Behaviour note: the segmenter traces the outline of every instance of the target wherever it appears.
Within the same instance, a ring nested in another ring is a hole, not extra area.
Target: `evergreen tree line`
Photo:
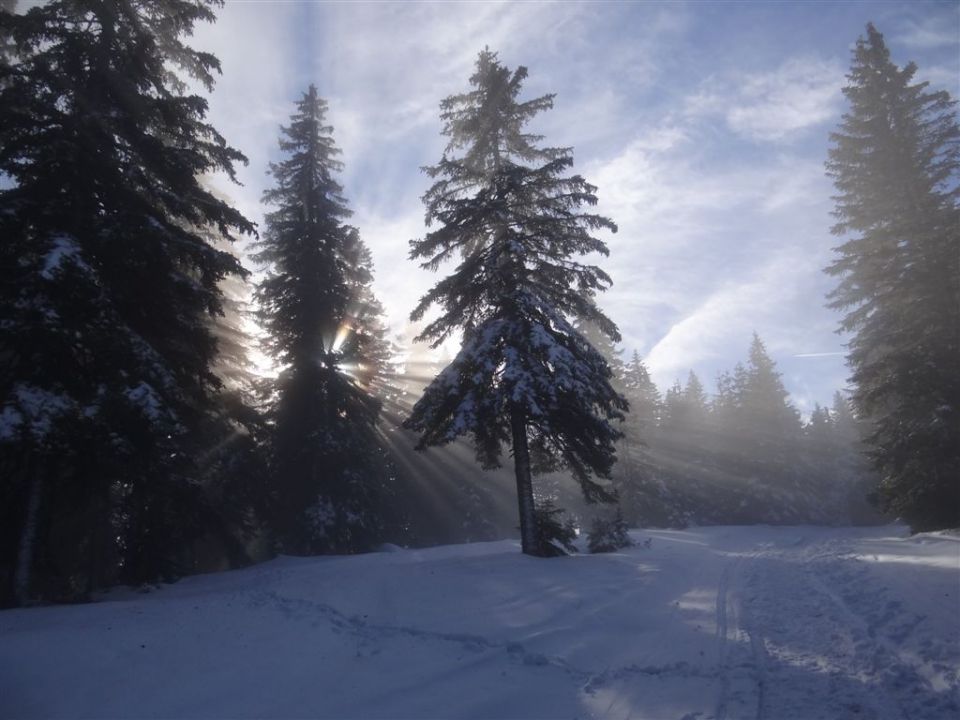
[[[697,375],[691,370],[684,385],[677,381],[661,395],[637,353],[626,363],[615,362],[620,382],[631,408],[618,449],[619,459],[613,476],[624,517],[631,525],[681,527],[690,524],[802,524],[855,524],[881,521],[882,517],[867,501],[877,492],[878,477],[863,457],[862,424],[854,418],[846,396],[836,391],[831,409],[817,404],[805,423],[790,401],[777,368],[759,337],[754,335],[746,362],[717,377],[715,392],[709,397]]]
[[[372,262],[335,175],[342,169],[324,101],[311,85],[279,136],[281,158],[271,165],[264,226],[258,228],[205,184],[210,173],[233,175],[245,158],[206,121],[207,101],[190,92],[185,77],[212,89],[219,62],[183,43],[197,22],[213,22],[219,0],[55,0],[19,15],[0,11],[0,604],[79,599],[113,583],[141,584],[204,569],[234,567],[271,553],[363,552],[386,540],[406,543],[497,536],[519,516],[523,552],[543,556],[563,553],[571,534],[548,501],[553,476],[565,471],[586,503],[611,503],[619,494],[625,513],[641,523],[836,520],[821,507],[866,477],[853,453],[857,426],[844,403],[816,411],[804,430],[759,339],[746,365],[721,378],[710,402],[695,375],[660,398],[637,358],[622,369],[603,349],[621,338],[596,301],[611,279],[585,258],[608,253],[596,230],[617,230],[612,220],[590,212],[598,190],[572,171],[572,149],[546,146],[524,126],[552,106],[553,95],[521,99],[526,68],[508,69],[488,49],[480,53],[468,91],[440,103],[446,151],[426,172],[435,181],[424,197],[429,233],[410,242],[411,258],[430,270],[455,265],[422,299],[411,316],[422,323],[418,340],[438,347],[452,335],[461,339],[458,354],[410,398],[391,362],[397,351],[385,332],[382,307],[372,291]],[[897,119],[897,141],[920,143],[906,219],[863,220],[878,204],[853,177],[866,130],[847,115],[829,166],[840,187],[838,232],[864,233],[841,249],[836,307],[856,307],[844,325],[853,332],[854,406],[865,426],[887,506],[936,524],[956,516],[928,503],[954,499],[956,402],[956,329],[956,277],[949,257],[926,258],[956,250],[956,128],[948,98],[908,85],[913,71],[892,68],[897,89],[917,106]],[[242,237],[252,241],[264,277],[253,290],[253,308],[277,377],[250,377],[249,278],[234,244]],[[908,267],[895,300],[864,295],[878,271]],[[470,460],[495,471],[510,454],[509,491],[474,483]],[[903,311],[900,302],[927,315],[887,318],[898,333],[881,341],[869,336],[879,316]],[[854,63],[874,57],[879,36],[870,27]],[[902,412],[912,434],[902,438],[883,412]],[[858,248],[876,241],[892,254],[879,263]],[[905,387],[887,386],[902,370]]]

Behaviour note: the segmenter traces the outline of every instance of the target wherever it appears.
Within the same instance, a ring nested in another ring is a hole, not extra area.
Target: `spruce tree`
[[[666,393],[663,406],[663,429],[673,435],[675,442],[696,445],[697,441],[693,436],[699,434],[706,425],[709,408],[708,400],[703,386],[696,373],[690,370],[685,387],[677,380]]]
[[[768,489],[795,489],[803,477],[799,464],[803,441],[802,426],[799,413],[789,400],[789,396],[776,365],[759,336],[755,332],[749,350],[747,363],[738,386],[736,434],[731,438],[738,453],[746,463],[752,475],[763,480]]]
[[[356,229],[343,221],[351,215],[334,174],[342,169],[330,126],[324,123],[328,107],[312,84],[299,100],[289,126],[281,129],[280,147],[286,157],[269,167],[276,185],[264,193],[263,201],[274,208],[265,216],[265,230],[255,260],[266,264],[266,274],[255,293],[266,337],[265,349],[282,370],[272,388],[268,415],[272,426],[270,458],[276,496],[273,527],[281,548],[287,553],[346,552],[365,549],[379,537],[378,503],[382,497],[389,475],[386,459],[376,440],[376,423],[381,405],[371,388],[384,371],[388,349],[379,317],[381,309],[372,292],[372,260]]]
[[[3,479],[3,567],[12,571],[17,598],[74,596],[111,580],[138,582],[175,574],[190,566],[190,544],[212,520],[213,510],[204,492],[198,460],[206,434],[196,430],[209,421],[217,380],[211,369],[217,346],[207,318],[221,310],[220,280],[243,272],[234,255],[214,247],[193,228],[211,226],[226,240],[253,230],[252,223],[197,182],[202,173],[224,171],[232,178],[234,163],[246,161],[205,120],[206,100],[188,93],[177,72],[189,75],[211,89],[219,64],[211,54],[193,50],[182,41],[197,22],[213,21],[215,1],[54,0],[23,14],[0,13],[0,38],[10,38],[15,60],[0,64],[0,170],[13,184],[0,192],[0,359],[0,475]]]
[[[762,340],[754,332],[749,351],[745,378],[740,390],[739,407],[750,430],[761,443],[776,447],[798,439],[801,431],[800,416],[789,400],[789,396],[775,363],[769,355]]]
[[[437,345],[460,329],[463,343],[455,359],[427,388],[405,424],[422,433],[420,447],[447,443],[462,435],[472,436],[479,461],[486,467],[498,467],[504,444],[513,449],[523,553],[535,555],[554,554],[554,545],[541,543],[536,521],[531,471],[564,465],[572,470],[588,501],[611,499],[607,490],[593,478],[609,478],[619,431],[611,424],[626,408],[626,401],[612,388],[609,364],[574,327],[573,320],[591,322],[614,341],[620,340],[616,328],[594,304],[595,293],[611,284],[608,276],[596,267],[580,263],[574,258],[591,253],[608,254],[604,243],[590,234],[597,229],[617,229],[609,219],[581,211],[582,206],[596,204],[595,188],[578,175],[564,175],[573,163],[571,148],[539,147],[541,137],[525,131],[526,123],[553,104],[552,94],[525,101],[518,100],[527,69],[508,70],[489,49],[479,54],[469,93],[447,97],[440,106],[448,146],[439,164],[425,169],[436,181],[424,196],[427,224],[440,223],[422,239],[411,241],[411,258],[434,270],[446,260],[460,258],[456,269],[423,297],[411,316],[418,320],[434,305],[441,314],[427,325],[419,339]]]
[[[833,442],[834,433],[833,420],[829,410],[816,402],[814,409],[811,413],[810,418],[804,429],[809,442],[817,455],[829,455],[829,448]]]
[[[886,509],[901,516],[916,530],[960,526],[960,373],[960,207],[960,138],[954,102],[946,91],[931,91],[926,82],[915,82],[917,67],[912,62],[901,68],[892,62],[882,35],[870,24],[865,38],[857,40],[845,93],[850,108],[833,134],[827,169],[837,188],[834,233],[845,238],[827,272],[840,278],[829,298],[831,307],[847,311],[840,328],[852,334],[848,355],[854,385],[853,400],[858,415],[870,423],[869,452],[882,478],[882,498]]]
[[[685,409],[683,395],[683,388],[678,378],[672,386],[668,388],[664,395],[662,407],[661,425],[665,433],[673,434],[683,424]]]
[[[659,391],[650,376],[645,364],[635,350],[630,361],[624,366],[621,383],[630,406],[627,425],[636,425],[639,438],[645,433],[653,433],[656,429],[659,422],[661,410],[661,400]]]
[[[660,471],[653,458],[652,451],[659,439],[656,435],[662,406],[660,394],[639,354],[635,351],[630,360],[623,368],[620,382],[631,410],[623,423],[624,436],[618,446],[618,461],[615,469],[614,484],[624,513],[628,522],[634,525],[659,520],[663,524],[663,501],[658,497],[660,489]]]

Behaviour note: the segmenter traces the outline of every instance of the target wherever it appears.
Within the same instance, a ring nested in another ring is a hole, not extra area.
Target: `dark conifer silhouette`
[[[219,384],[211,368],[217,348],[207,318],[221,310],[220,280],[243,272],[234,255],[215,248],[194,228],[213,227],[225,240],[253,230],[252,223],[197,182],[202,173],[224,171],[232,177],[234,164],[246,160],[205,121],[206,101],[188,92],[172,68],[187,74],[210,88],[220,65],[211,54],[193,50],[180,39],[198,22],[213,21],[216,2],[168,0],[154,2],[55,0],[21,14],[0,13],[0,37],[12,39],[16,62],[0,63],[0,169],[14,184],[0,192],[0,310],[2,374],[0,378],[3,568],[16,564],[15,584],[20,602],[34,595],[75,596],[110,580],[141,582],[190,568],[190,543],[217,515],[207,500],[197,463],[209,434],[197,430],[210,420],[211,394]]]
[[[264,193],[264,202],[271,206],[256,260],[267,265],[267,272],[256,293],[266,338],[265,349],[282,370],[271,388],[268,416],[272,426],[270,456],[276,496],[273,526],[282,550],[292,554],[366,549],[379,536],[378,508],[390,476],[387,462],[376,440],[376,422],[381,405],[372,389],[385,370],[389,349],[380,319],[381,307],[372,294],[372,260],[356,229],[343,221],[351,215],[334,174],[341,169],[331,127],[325,124],[327,105],[312,85],[302,97],[288,127],[282,128],[281,149],[286,157],[269,167],[276,185]]]

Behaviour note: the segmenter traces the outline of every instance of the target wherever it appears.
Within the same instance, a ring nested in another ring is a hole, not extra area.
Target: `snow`
[[[0,717],[65,717],[595,718],[674,719],[951,718],[960,715],[960,538],[941,533],[910,537],[898,526],[867,529],[757,526],[633,532],[637,546],[617,553],[543,560],[522,556],[514,540],[349,557],[281,558],[245,570],[194,577],[145,593],[119,589],[90,605],[11,610],[0,613]]]
[[[164,407],[164,403],[155,390],[149,383],[142,381],[134,387],[128,388],[125,394],[129,401],[140,409],[144,416],[151,421],[156,422],[165,419],[171,419],[174,414]]]
[[[67,235],[59,234],[53,237],[51,248],[44,258],[43,267],[40,273],[46,280],[52,280],[62,266],[65,259],[69,259],[82,269],[89,270],[89,266],[84,263],[80,256],[80,248],[74,239]]]
[[[29,425],[29,430],[34,439],[41,440],[47,436],[58,419],[72,411],[76,405],[66,394],[54,392],[25,383],[18,383],[13,388],[11,401],[4,405],[0,414],[0,440],[12,440],[24,425]]]
[[[10,405],[4,405],[0,411],[0,441],[8,441],[14,439],[23,423],[23,416],[17,409]]]

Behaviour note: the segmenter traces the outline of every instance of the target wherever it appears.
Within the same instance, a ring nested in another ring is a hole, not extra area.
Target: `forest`
[[[596,212],[600,188],[574,170],[573,147],[556,147],[530,127],[554,108],[555,95],[530,93],[527,67],[506,65],[494,48],[480,48],[459,93],[437,98],[441,155],[419,159],[431,184],[422,199],[426,227],[409,244],[409,264],[433,272],[433,284],[409,313],[409,335],[392,333],[374,288],[374,260],[339,180],[344,164],[327,99],[315,84],[299,89],[276,136],[259,139],[276,150],[258,226],[211,182],[216,172],[233,178],[250,148],[234,148],[206,117],[220,67],[217,57],[189,44],[194,25],[216,22],[217,0],[55,0],[25,9],[5,0],[0,8],[0,607],[85,601],[107,586],[170,582],[195,573],[242,567],[280,555],[359,554],[385,546],[420,547],[519,536],[525,555],[564,555],[581,529],[599,547],[625,540],[625,529],[726,525],[870,525],[901,519],[916,532],[960,527],[960,130],[951,94],[916,79],[917,65],[895,65],[880,30],[869,23],[855,43],[824,170],[834,184],[832,293],[808,301],[832,307],[847,343],[850,384],[804,415],[792,402],[776,358],[758,333],[727,372],[657,387],[641,354],[624,346],[618,326],[602,308],[615,256],[607,247],[618,221]],[[267,358],[269,371],[256,370],[254,356]]]

